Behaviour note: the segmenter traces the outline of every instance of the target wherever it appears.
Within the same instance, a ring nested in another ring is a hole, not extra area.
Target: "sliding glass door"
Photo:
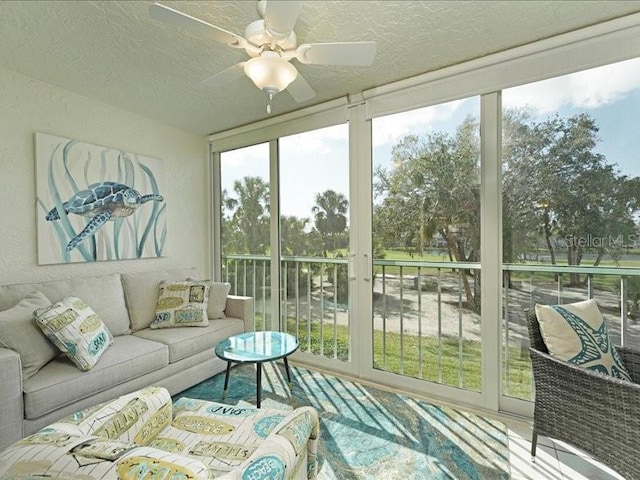
[[[220,195],[222,279],[231,284],[231,294],[250,296],[254,298],[254,325],[249,326],[256,330],[279,330],[278,320],[272,317],[271,257],[270,224],[271,226],[270,191],[269,144],[264,143],[253,146],[225,152],[220,155]]]
[[[373,273],[373,369],[473,392],[480,392],[482,384],[480,229],[480,143],[479,128],[480,106],[479,96],[373,119]]]
[[[254,296],[255,330],[284,330],[296,335],[300,342],[298,356],[306,357],[309,361],[340,369],[351,360],[351,332],[348,263],[350,247],[349,158],[349,124],[345,123],[279,138],[272,141],[221,153],[219,157],[220,181],[221,267],[223,280],[232,284],[231,294]]]
[[[342,124],[279,138],[278,142],[279,202],[281,322],[284,330],[297,336],[300,342],[300,349],[309,359],[329,364],[349,361],[351,353],[348,264],[350,241],[349,163],[348,124]]]

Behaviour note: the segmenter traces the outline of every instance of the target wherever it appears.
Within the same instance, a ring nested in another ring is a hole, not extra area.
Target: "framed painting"
[[[36,133],[36,150],[37,238],[38,260],[39,265],[162,257],[165,248],[167,232],[166,221],[166,201],[162,194],[164,175],[162,160],[42,133]]]

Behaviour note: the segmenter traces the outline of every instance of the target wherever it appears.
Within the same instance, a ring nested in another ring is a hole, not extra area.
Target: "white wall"
[[[0,69],[0,284],[28,282],[35,280],[56,279],[74,275],[82,276],[121,272],[143,271],[178,266],[195,266],[205,274],[209,273],[209,198],[207,141],[205,137],[174,128],[144,117],[110,106],[13,72]],[[37,266],[36,231],[36,208],[34,140],[35,132],[42,132],[95,144],[112,147],[165,160],[165,189],[162,193],[167,203],[167,245],[165,258],[44,266]]]

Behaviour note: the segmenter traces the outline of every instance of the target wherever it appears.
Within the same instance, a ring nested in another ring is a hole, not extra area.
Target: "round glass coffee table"
[[[215,349],[215,354],[221,359],[227,361],[223,395],[223,400],[226,396],[231,367],[233,363],[256,363],[256,381],[257,385],[256,406],[260,409],[261,394],[262,363],[276,360],[283,359],[289,384],[291,386],[291,377],[287,357],[298,349],[299,345],[298,340],[294,336],[287,333],[274,331],[257,331],[244,333],[232,336],[220,342]]]

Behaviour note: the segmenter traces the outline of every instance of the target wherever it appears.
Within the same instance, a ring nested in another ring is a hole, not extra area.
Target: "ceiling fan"
[[[315,92],[290,61],[295,58],[301,63],[313,65],[335,65],[368,66],[372,64],[376,53],[376,42],[342,42],[297,44],[296,35],[293,30],[303,3],[295,0],[258,0],[257,5],[258,13],[262,19],[250,23],[241,36],[156,2],[150,6],[150,15],[157,20],[206,36],[234,48],[244,49],[251,58],[224,70],[203,81],[206,86],[217,87],[229,83],[243,75],[249,77],[257,87],[264,91],[268,96],[267,113],[271,113],[271,101],[276,94],[286,89],[297,102],[304,102],[316,96]]]

